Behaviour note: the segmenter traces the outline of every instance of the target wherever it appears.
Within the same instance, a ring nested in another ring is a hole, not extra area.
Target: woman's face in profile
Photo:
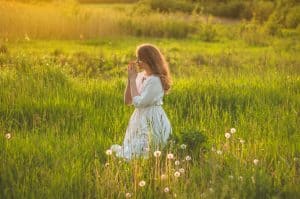
[[[136,60],[136,64],[137,64],[139,69],[144,69],[144,64],[138,57]]]

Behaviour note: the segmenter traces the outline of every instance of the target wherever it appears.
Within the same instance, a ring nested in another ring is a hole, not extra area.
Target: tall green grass
[[[299,187],[299,157],[300,151],[299,122],[300,98],[299,57],[299,43],[294,41],[292,35],[285,38],[273,38],[267,46],[253,46],[241,40],[207,43],[194,39],[187,40],[134,38],[132,37],[82,41],[45,41],[41,40],[8,42],[1,44],[7,49],[0,54],[0,132],[0,198],[124,198],[127,192],[138,198],[164,198],[168,197],[191,198],[298,198],[300,194]],[[159,165],[151,153],[150,160],[139,160],[128,163],[105,154],[106,149],[113,143],[121,143],[133,108],[123,104],[123,93],[126,83],[126,64],[134,55],[135,46],[144,42],[150,42],[159,46],[168,59],[174,79],[174,84],[169,95],[165,96],[163,106],[172,124],[174,135],[172,139],[176,141],[174,147],[163,150]],[[180,166],[174,165],[174,161],[164,161],[168,152],[174,153],[176,160],[180,160]],[[170,167],[168,181],[161,180],[157,175],[165,172]],[[176,180],[173,173],[183,166],[186,171]],[[223,135],[233,127],[237,130],[228,140]],[[178,146],[183,143],[187,144],[187,149],[183,151]],[[145,180],[146,184],[143,188],[137,185],[141,180]],[[186,155],[193,157],[190,162],[183,161]],[[166,187],[171,189],[167,194],[162,190]],[[258,159],[258,165],[253,164],[254,159]],[[11,135],[10,139],[5,138],[7,134]]]

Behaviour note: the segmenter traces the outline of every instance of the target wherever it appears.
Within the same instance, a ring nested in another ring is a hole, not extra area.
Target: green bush
[[[253,17],[261,23],[262,23],[267,20],[274,10],[275,6],[274,2],[270,1],[259,1],[253,5]]]
[[[296,7],[291,8],[288,13],[286,17],[285,24],[287,28],[296,28],[300,23],[300,6],[296,6]]]
[[[273,36],[275,35],[279,35],[281,31],[282,26],[281,23],[281,18],[278,12],[275,12],[271,14],[269,18],[266,22],[263,27],[265,33]]]
[[[154,15],[154,13],[151,17],[147,16],[141,16],[138,18],[131,18],[125,19],[119,22],[121,28],[126,31],[126,33],[131,35],[138,36],[162,37],[181,38],[185,38],[191,33],[195,32],[195,27],[191,24],[182,19],[178,19],[175,14],[175,16],[167,16],[162,18],[161,14]],[[144,22],[147,21],[147,23]]]
[[[204,24],[200,26],[199,32],[199,36],[201,40],[208,42],[211,42],[216,41],[217,33],[216,29],[213,24],[209,23],[208,24]]]
[[[266,34],[261,27],[257,21],[253,20],[250,22],[246,22],[244,21],[240,26],[239,30],[239,34],[240,38],[246,42],[247,44],[257,46],[262,46],[267,45],[267,38],[268,38]]]
[[[7,54],[8,53],[8,49],[6,45],[2,44],[0,46],[0,54]]]
[[[245,11],[247,7],[245,2],[243,1],[235,0],[233,1],[225,2],[215,3],[208,5],[206,9],[206,12],[210,13],[217,16],[233,18],[240,18],[245,12]]]
[[[160,12],[174,12],[176,11],[187,12],[189,13],[193,11],[194,7],[195,7],[193,3],[182,0],[145,0],[147,1],[143,1],[151,7],[151,9],[156,10]]]

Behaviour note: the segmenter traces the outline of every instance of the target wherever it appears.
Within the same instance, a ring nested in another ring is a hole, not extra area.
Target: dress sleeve
[[[147,107],[147,106],[151,105],[160,93],[162,88],[161,87],[159,78],[153,78],[155,77],[148,79],[147,83],[146,81],[145,84],[145,85],[140,94],[141,95],[135,96],[133,98],[133,105],[137,108]]]

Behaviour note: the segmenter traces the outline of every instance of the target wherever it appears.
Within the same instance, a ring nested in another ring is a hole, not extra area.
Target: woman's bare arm
[[[124,95],[124,103],[127,105],[133,104],[132,103],[131,90],[130,83],[129,77],[128,79]]]
[[[131,95],[131,99],[134,97],[139,95],[138,91],[137,90],[136,81],[135,83],[135,78],[131,78],[130,81],[130,85]]]

